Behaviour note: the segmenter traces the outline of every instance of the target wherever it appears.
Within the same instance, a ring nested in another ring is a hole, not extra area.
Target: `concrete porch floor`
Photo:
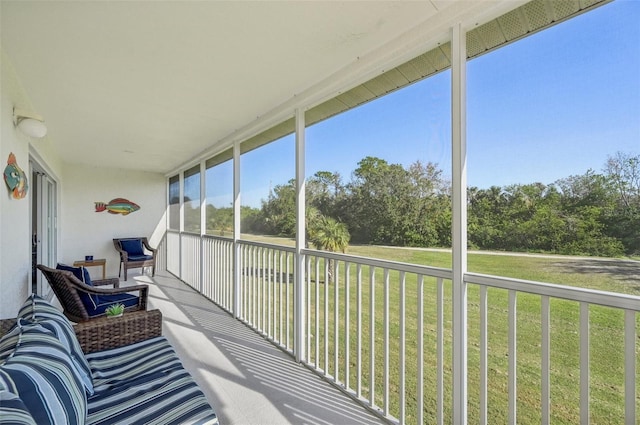
[[[296,363],[291,356],[277,348],[243,324],[167,272],[159,271],[154,278],[144,275],[130,276],[128,284],[145,283],[150,285],[149,309],[159,308],[163,314],[163,333],[173,345],[187,370],[193,375],[217,413],[222,424],[360,424],[369,425],[386,423],[305,367]]]

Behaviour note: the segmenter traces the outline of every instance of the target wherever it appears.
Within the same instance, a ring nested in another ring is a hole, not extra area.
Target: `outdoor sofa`
[[[131,312],[116,318],[104,317],[73,325],[59,310],[37,295],[31,295],[20,308],[17,318],[0,320],[0,421],[20,424],[218,424],[218,419],[203,393],[186,370],[170,344],[162,335],[162,316],[159,310]]]

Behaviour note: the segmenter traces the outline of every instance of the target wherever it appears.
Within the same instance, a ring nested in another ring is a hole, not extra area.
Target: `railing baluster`
[[[550,329],[550,301],[548,296],[541,296],[541,330],[542,334],[541,353],[541,408],[542,412],[541,423],[544,425],[548,425],[550,422],[550,342],[551,338]]]
[[[384,309],[383,314],[384,320],[384,331],[383,329],[384,337],[384,362],[383,377],[384,381],[383,392],[383,413],[388,416],[390,407],[389,402],[389,333],[389,268],[384,268],[384,290],[383,294],[384,300]]]
[[[417,410],[416,415],[418,424],[424,424],[424,275],[418,275],[417,292],[417,392]]]
[[[288,348],[291,347],[290,330],[290,289],[291,283],[290,278],[291,272],[290,263],[292,259],[293,255],[292,253],[287,253],[286,258],[286,324],[287,346]],[[307,311],[307,316],[309,313],[309,308]],[[307,356],[309,352],[307,349]]]
[[[251,271],[252,283],[252,303],[253,301],[252,310],[252,322],[255,327],[259,326],[258,325],[258,289],[258,280],[259,276],[258,265],[258,248],[254,247],[252,250],[252,267]]]
[[[229,312],[233,312],[233,297],[232,282],[230,265],[233,263],[233,258],[229,243],[225,242],[222,246],[225,253],[225,258],[223,263],[224,271],[224,279],[226,290],[227,296],[226,305]]]
[[[405,272],[401,271],[399,276],[400,284],[400,310],[399,315],[400,337],[399,356],[400,354],[399,393],[399,405],[400,409],[399,418],[399,423],[404,425],[406,413],[405,392],[406,376],[405,378],[406,366],[405,358],[406,350],[406,315],[405,302],[406,280]]]
[[[307,274],[305,278],[307,282],[307,338],[307,359],[310,363],[315,363],[315,359],[313,359],[313,362],[311,360],[311,339],[313,334],[311,332],[311,256],[307,255],[305,259],[305,263],[307,268]],[[287,319],[287,323],[289,322]]]
[[[443,280],[439,277],[437,280],[437,367],[437,381],[436,385],[437,389],[437,408],[436,406],[437,423],[440,425],[444,424],[444,366],[444,307]]]
[[[319,355],[319,293],[320,295],[319,286],[319,261],[318,257],[315,257],[315,313],[315,351],[314,364],[318,370],[320,366]]]
[[[221,304],[225,306],[225,310],[228,306],[228,290],[226,276],[227,253],[224,245],[221,241],[217,244],[219,245],[220,257],[223,259],[217,265],[218,273],[220,280],[221,289],[222,291]]]
[[[362,267],[359,262],[357,265],[357,283],[356,281],[357,289],[357,359],[356,363],[357,369],[357,387],[356,392],[358,399],[362,398]]]
[[[279,280],[278,278],[279,286],[279,303],[278,301],[279,309],[279,322],[278,326],[279,334],[279,340],[282,344],[283,338],[283,270],[284,266],[283,261],[283,252],[280,250],[278,260],[279,258]],[[287,344],[284,345],[287,346]]]
[[[272,319],[272,310],[273,312],[272,303],[272,275],[274,275],[273,256],[273,250],[269,248],[267,255],[267,313],[267,334],[273,338]]]
[[[224,291],[223,285],[221,281],[221,268],[219,262],[217,262],[214,267],[214,279],[216,287],[216,292],[214,297],[217,303],[222,303]],[[221,250],[220,243],[216,243],[214,248],[216,257],[219,258],[221,257]]]
[[[635,407],[636,391],[636,312],[632,310],[625,310],[625,324],[624,328],[625,352],[625,364],[624,368],[625,376],[625,424],[636,424],[636,411]]]
[[[339,383],[339,261],[334,261],[335,266],[334,269],[334,337],[334,380]]]
[[[250,247],[246,247],[244,254],[243,263],[243,269],[241,272],[245,278],[245,290],[247,307],[246,308],[245,318],[247,323],[251,323],[252,302],[251,299],[251,281],[250,274],[251,266],[250,268],[251,256]]]
[[[218,287],[218,293],[216,297],[216,302],[220,304],[224,305],[225,286],[222,279],[222,262],[218,261],[214,267],[214,278]],[[216,241],[215,247],[216,257],[220,259],[221,257],[224,262],[224,252],[220,241]]]
[[[227,251],[225,245],[222,241],[217,241],[216,245],[220,255],[216,258],[222,259],[222,261],[218,261],[215,267],[218,271],[218,276],[219,276],[222,295],[220,302],[227,310],[228,306],[228,293],[229,292],[227,284],[226,266],[228,259],[227,255]]]
[[[516,325],[517,309],[516,298],[517,292],[509,289],[508,325],[508,352],[509,356],[508,369],[508,403],[509,407],[508,420],[511,425],[516,425],[517,411],[517,389],[516,362],[517,344]]]
[[[261,288],[260,311],[260,328],[262,332],[266,334],[266,312],[267,308],[266,291],[266,275],[268,271],[267,268],[268,266],[266,256],[267,249],[262,247],[261,252],[261,265],[260,263],[261,277],[260,282]]]
[[[479,421],[481,425],[486,425],[488,422],[487,413],[488,395],[487,397],[488,377],[488,338],[487,331],[488,327],[487,318],[487,295],[488,291],[486,286],[481,286],[479,294],[480,296],[479,302],[480,322],[480,387],[479,402],[480,416]]]
[[[369,272],[370,294],[369,317],[370,324],[369,333],[370,331],[369,339],[370,347],[369,358],[369,401],[371,406],[375,406],[375,332],[375,267],[371,266],[369,267],[370,273]]]
[[[351,262],[345,262],[345,322],[345,340],[344,381],[344,387],[348,390],[350,387],[350,268]]]
[[[324,318],[323,316],[324,322],[323,321],[324,329],[324,358],[323,356],[324,364],[324,372],[325,376],[329,376],[329,308],[329,278],[330,280],[329,271],[329,264],[331,260],[325,258],[324,265]]]
[[[589,403],[590,393],[589,388],[590,374],[589,331],[589,304],[581,301],[580,306],[580,420],[582,424],[589,424]]]

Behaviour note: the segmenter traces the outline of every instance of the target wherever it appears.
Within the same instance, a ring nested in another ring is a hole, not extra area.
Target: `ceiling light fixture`
[[[40,115],[23,110],[14,108],[14,125],[18,127],[25,135],[36,138],[43,138],[47,133],[47,128],[44,123],[44,119]]]

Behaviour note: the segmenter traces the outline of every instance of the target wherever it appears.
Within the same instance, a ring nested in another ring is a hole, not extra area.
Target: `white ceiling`
[[[34,111],[44,116],[49,130],[45,143],[52,143],[66,162],[166,173],[187,162],[252,122],[360,60],[367,57],[416,28],[423,32],[452,10],[472,9],[472,2],[444,1],[362,2],[358,1],[290,2],[256,1],[1,1],[1,43],[30,99]]]

